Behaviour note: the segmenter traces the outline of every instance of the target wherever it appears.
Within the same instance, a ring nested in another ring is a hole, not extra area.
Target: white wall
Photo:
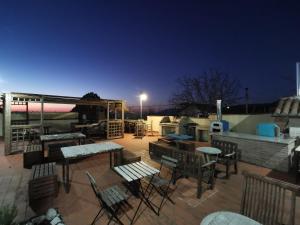
[[[260,123],[278,122],[279,121],[275,121],[271,114],[267,114],[247,115],[242,115],[233,114],[229,115],[222,115],[222,119],[228,121],[229,123],[230,130],[236,132],[254,134],[256,133],[256,125]],[[180,124],[180,132],[182,133],[184,129],[183,130],[183,125],[186,123],[192,123],[190,122],[197,123],[202,128],[209,128],[211,121],[216,120],[216,115],[212,115],[208,118],[204,118],[186,117],[181,117]],[[147,122],[148,122],[152,121],[153,125],[153,130],[155,131],[159,131],[161,134],[161,128],[159,124],[163,116],[148,116],[147,118]],[[174,118],[170,116],[171,120]]]
[[[230,130],[235,132],[246,133],[255,134],[256,132],[256,125],[260,123],[270,123],[274,122],[274,118],[269,114],[259,114],[255,115],[222,115],[222,119],[228,121],[229,123]]]
[[[161,130],[160,121],[166,116],[147,116],[147,123],[151,123],[152,121],[152,127],[153,131],[156,131],[160,133],[161,135]],[[174,118],[173,116],[169,116],[169,117],[171,121],[175,119]]]

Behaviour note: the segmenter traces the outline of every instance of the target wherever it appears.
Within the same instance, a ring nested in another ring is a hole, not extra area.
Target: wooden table
[[[139,192],[141,195],[141,199],[137,209],[132,219],[131,224],[133,224],[136,216],[139,210],[142,203],[143,202],[155,212],[155,210],[152,205],[151,201],[149,199],[151,195],[153,188],[148,192],[148,190],[152,181],[153,177],[160,172],[160,171],[142,161],[138,162],[137,162],[125,165],[114,167],[114,170],[130,184],[138,182]],[[141,179],[147,177],[151,177],[149,182],[146,188],[143,188],[141,184]]]
[[[222,211],[218,211],[220,212],[215,212],[208,215],[203,219],[200,225],[263,225],[252,219],[237,213]]]
[[[211,161],[211,156],[215,156],[216,158],[213,160],[217,161],[218,155],[222,153],[222,151],[220,149],[212,147],[200,147],[196,148],[196,151],[198,151],[204,154],[206,158],[206,161]]]
[[[66,193],[70,192],[69,191],[70,184],[69,173],[69,160],[81,158],[98,154],[110,152],[110,168],[112,168],[112,154],[113,152],[122,151],[124,147],[116,143],[109,141],[105,141],[107,142],[104,142],[92,144],[79,145],[60,148],[64,157],[63,169],[62,174],[63,172],[63,181],[65,188]]]
[[[42,135],[40,136],[40,140],[42,145],[42,149],[44,152],[45,148],[45,142],[57,141],[74,140],[78,139],[79,144],[81,144],[81,140],[84,140],[86,137],[87,136],[79,132],[74,132],[76,133],[68,133],[54,134]]]

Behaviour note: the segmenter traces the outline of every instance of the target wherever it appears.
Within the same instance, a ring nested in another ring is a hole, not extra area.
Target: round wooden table
[[[221,154],[221,150],[217,148],[211,147],[199,147],[197,148],[196,149],[196,150],[201,152],[205,154],[214,155],[216,155]]]
[[[208,215],[204,218],[200,224],[201,225],[263,225],[252,219],[237,213],[230,212],[224,211],[218,211],[220,212],[215,212]]]

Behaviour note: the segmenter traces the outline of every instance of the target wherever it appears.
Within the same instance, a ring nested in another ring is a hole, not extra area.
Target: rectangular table
[[[79,145],[60,148],[64,157],[63,170],[63,182],[67,193],[69,192],[69,188],[70,184],[69,179],[69,160],[72,159],[76,159],[80,158],[108,152],[110,153],[110,166],[112,169],[112,153],[115,152],[120,151],[120,153],[123,149],[123,146],[116,143],[109,141],[105,141],[107,142],[104,142],[92,144]]]
[[[79,144],[81,144],[81,140],[84,140],[86,137],[87,136],[79,132],[74,132],[76,133],[70,133],[52,134],[42,135],[40,136],[40,140],[42,145],[42,149],[44,152],[45,148],[45,142],[58,141],[72,140],[76,140],[76,138],[79,142]]]
[[[139,184],[139,192],[141,195],[141,199],[137,209],[132,219],[131,224],[133,224],[135,218],[142,203],[143,202],[150,208],[155,212],[155,210],[152,205],[152,204],[149,199],[152,192],[153,188],[147,193],[147,192],[154,177],[154,176],[160,172],[159,170],[149,165],[142,161],[138,162],[137,162],[125,165],[114,167],[114,170],[130,184],[131,183],[138,182]],[[144,177],[150,177],[150,180],[146,188],[144,190],[140,182],[142,178],[146,178]]]

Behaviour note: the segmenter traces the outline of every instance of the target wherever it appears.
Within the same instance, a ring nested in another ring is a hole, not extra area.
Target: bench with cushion
[[[46,163],[42,164],[32,165],[32,172],[31,177],[29,181],[29,201],[30,205],[34,201],[40,199],[42,199],[48,197],[56,197],[58,193],[58,181],[55,163]]]

